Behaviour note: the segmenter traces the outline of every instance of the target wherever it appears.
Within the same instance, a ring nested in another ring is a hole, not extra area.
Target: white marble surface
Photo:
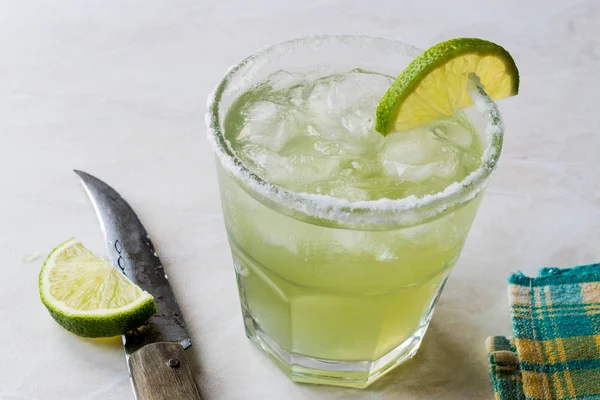
[[[133,400],[119,340],[92,341],[74,337],[55,324],[38,299],[37,276],[43,259],[51,247],[74,235],[99,252],[103,251],[101,234],[92,209],[71,168],[79,168],[100,176],[123,193],[142,217],[163,259],[196,343],[190,352],[206,399],[492,399],[483,341],[487,335],[510,333],[505,280],[509,272],[519,269],[532,274],[541,265],[563,266],[600,260],[600,163],[600,114],[597,109],[600,90],[600,3],[596,0],[502,0],[306,1],[106,0],[0,0],[0,214],[0,400]],[[487,38],[506,46],[513,54],[521,70],[521,95],[500,103],[507,127],[504,153],[461,258],[446,289],[418,358],[363,391],[293,384],[244,338],[234,277],[221,216],[213,161],[204,131],[205,97],[229,66],[264,45],[306,34],[331,33],[363,33],[404,40],[423,48],[450,37],[467,35]],[[38,252],[40,258],[25,262]]]

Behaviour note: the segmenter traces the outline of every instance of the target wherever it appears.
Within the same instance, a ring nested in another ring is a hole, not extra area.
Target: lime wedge
[[[376,121],[376,130],[384,135],[394,131],[403,131],[427,124],[437,119],[452,116],[457,109],[468,107],[473,103],[467,92],[469,77],[473,72],[478,76],[487,93],[495,100],[518,94],[519,84],[519,73],[513,58],[503,47],[485,40],[474,38],[456,38],[437,44],[416,57],[398,77],[382,98],[377,108]]]
[[[140,326],[156,312],[156,306],[153,297],[133,283],[119,271],[94,254],[76,239],[72,238],[56,247],[47,258],[39,275],[39,287],[41,299],[54,319],[67,330],[77,335],[87,337],[104,337],[117,336]]]

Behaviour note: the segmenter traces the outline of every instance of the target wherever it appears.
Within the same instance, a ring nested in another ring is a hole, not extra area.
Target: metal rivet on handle
[[[177,359],[170,359],[167,364],[170,367],[174,368],[178,368],[180,364],[180,361]]]

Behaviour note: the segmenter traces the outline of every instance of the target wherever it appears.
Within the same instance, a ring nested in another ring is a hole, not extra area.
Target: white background
[[[95,341],[77,338],[56,325],[39,301],[37,278],[45,254],[56,245],[74,235],[102,255],[103,242],[94,212],[71,170],[76,167],[101,177],[127,197],[145,223],[162,258],[189,325],[194,344],[190,352],[205,399],[492,399],[484,342],[487,335],[511,333],[505,282],[509,272],[520,270],[531,274],[544,265],[564,266],[600,261],[600,115],[598,109],[600,58],[600,3],[595,0],[514,0],[494,1],[440,0],[366,1],[334,0],[318,1],[94,0],[0,0],[0,378],[0,400],[133,400],[120,340]],[[230,66],[262,46],[310,33],[362,33],[406,41],[422,48],[455,36],[477,36],[497,42],[512,52],[521,72],[520,96],[500,102],[507,129],[504,152],[460,260],[444,293],[419,356],[365,391],[291,384],[244,336],[233,273],[221,215],[213,159],[205,137],[204,119],[206,96]],[[41,257],[30,262],[23,261],[37,252]]]

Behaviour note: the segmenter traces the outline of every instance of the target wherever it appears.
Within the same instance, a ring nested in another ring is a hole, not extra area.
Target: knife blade
[[[115,267],[120,269],[129,279],[154,296],[157,312],[146,324],[134,332],[123,334],[123,344],[136,399],[143,400],[200,399],[200,394],[184,352],[192,343],[181,311],[161,262],[146,230],[132,208],[119,193],[99,179],[83,171],[75,170],[95,210],[105,237],[109,261]]]

